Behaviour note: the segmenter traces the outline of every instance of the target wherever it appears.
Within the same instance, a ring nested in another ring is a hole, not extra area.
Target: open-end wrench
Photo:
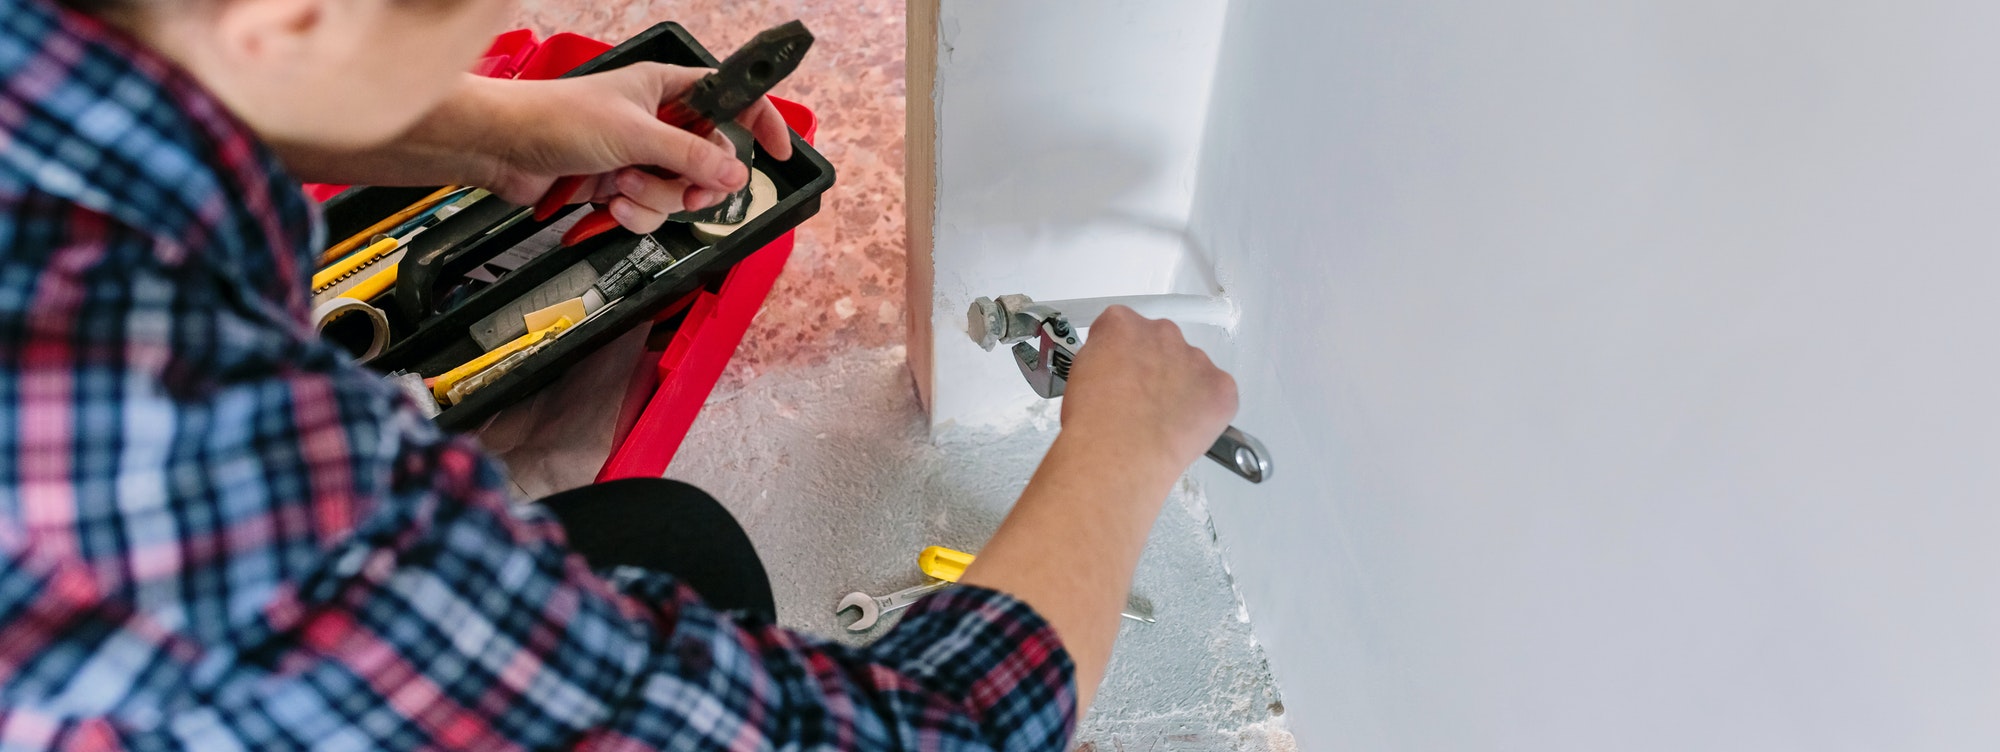
[[[865,631],[876,625],[882,616],[908,607],[920,599],[954,584],[945,580],[932,580],[926,584],[899,591],[886,596],[871,596],[859,591],[848,594],[840,601],[835,613],[839,614],[851,608],[860,610],[860,618],[845,627],[849,631],[856,632]]]

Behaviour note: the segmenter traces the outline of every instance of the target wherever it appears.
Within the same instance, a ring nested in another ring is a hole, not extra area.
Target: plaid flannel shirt
[[[114,30],[40,0],[0,0],[0,518],[0,749],[803,749],[1057,749],[1075,721],[1072,667],[1051,629],[1023,603],[998,593],[965,587],[928,599],[874,645],[857,650],[717,613],[663,574],[606,581],[567,550],[551,518],[507,498],[500,468],[465,440],[443,435],[395,391],[316,339],[306,320],[309,265],[320,234],[313,208],[270,153],[188,75]]]

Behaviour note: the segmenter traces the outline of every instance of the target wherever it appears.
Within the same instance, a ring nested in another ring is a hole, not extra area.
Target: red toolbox
[[[682,317],[670,337],[650,338],[664,346],[643,355],[654,367],[635,367],[611,453],[598,475],[598,481],[632,477],[662,477],[793,251],[795,232],[788,231],[733,265],[717,283],[708,284],[657,312],[657,322]],[[539,40],[531,30],[516,30],[500,35],[474,69],[480,75],[528,79],[553,79],[613,49],[613,45],[567,32]],[[803,105],[772,97],[788,124],[809,145],[818,128],[816,115]],[[316,200],[327,201],[348,187],[312,185],[307,190]]]

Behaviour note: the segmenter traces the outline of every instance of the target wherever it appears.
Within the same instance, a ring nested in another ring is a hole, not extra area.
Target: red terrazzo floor
[[[610,41],[622,40],[660,21],[678,21],[717,56],[723,56],[761,29],[795,18],[804,21],[819,39],[801,68],[774,92],[813,108],[822,118],[816,146],[838,170],[838,184],[826,195],[820,214],[800,228],[797,248],[764,309],[749,332],[718,392],[727,394],[755,375],[785,366],[825,362],[836,351],[894,346],[903,343],[905,255],[903,178],[905,91],[904,56],[905,18],[902,0],[524,0],[516,24],[545,34],[566,30]]]

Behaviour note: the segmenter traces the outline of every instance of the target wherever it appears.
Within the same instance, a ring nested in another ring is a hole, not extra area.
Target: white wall
[[[2000,4],[1877,0],[1873,2],[1240,0],[1231,8],[1195,204],[1195,228],[1247,316],[1228,355],[1246,393],[1241,425],[1263,435],[1280,463],[1274,484],[1254,488],[1205,469],[1222,537],[1305,750],[1992,750],[2000,745],[2000,181]]]
[[[1044,300],[1173,290],[1184,255],[1182,246],[1226,0],[941,0],[936,87],[938,163],[933,269],[934,423],[988,423],[1017,418],[1034,398],[1007,356],[978,350],[963,334],[965,309],[974,298],[1022,292]]]

